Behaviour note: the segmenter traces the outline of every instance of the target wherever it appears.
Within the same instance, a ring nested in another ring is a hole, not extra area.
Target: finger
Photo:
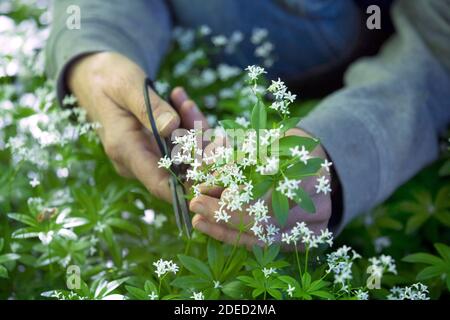
[[[123,108],[131,112],[147,129],[152,130],[148,117],[143,90],[145,76],[139,69],[134,72],[128,72],[131,76],[111,80],[114,82],[108,94],[112,100]],[[180,125],[180,119],[176,110],[160,97],[150,88],[148,88],[149,99],[158,131],[164,138],[168,136]]]
[[[171,99],[175,108],[176,108],[180,115],[182,127],[188,129],[198,128],[203,130],[210,129],[206,118],[195,103],[194,101],[190,100],[183,87],[176,87],[171,94]]]
[[[128,167],[137,179],[141,181],[152,194],[171,203],[172,199],[169,183],[169,176],[166,170],[162,168],[158,168],[159,157],[152,152],[146,147],[145,136],[142,132],[136,132],[133,136],[134,142],[129,144],[125,152],[129,155],[125,161]]]
[[[219,199],[206,195],[201,195],[191,200],[190,205],[190,210],[196,213],[201,215],[211,222],[216,223],[215,213],[220,209]],[[253,221],[252,217],[251,217],[244,212],[227,212],[230,217],[228,224],[222,221],[221,220],[220,224],[225,225],[238,229],[240,225],[249,226]]]
[[[121,176],[127,178],[133,178],[134,176],[132,172],[127,168],[121,164],[115,161],[112,161],[112,163],[117,173]]]
[[[195,215],[192,220],[193,227],[197,230],[210,236],[217,240],[233,245],[237,244],[243,246],[250,250],[255,245],[263,246],[263,243],[254,236],[247,233],[239,233],[238,231],[231,229],[219,224],[210,222],[200,215]]]
[[[220,198],[221,195],[224,189],[223,187],[217,186],[211,186],[203,184],[202,183],[199,187],[201,193],[215,198]]]
[[[313,224],[320,223],[324,221],[328,221],[331,215],[331,201],[326,197],[321,197],[317,198],[313,197],[313,199],[316,208],[316,212],[312,214],[307,212],[297,205],[290,209],[289,214],[286,225],[290,227],[294,226],[297,222],[302,221],[308,224]]]

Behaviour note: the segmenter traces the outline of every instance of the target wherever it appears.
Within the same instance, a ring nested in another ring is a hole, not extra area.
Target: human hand
[[[80,106],[86,110],[89,120],[102,124],[98,132],[106,153],[111,160],[118,173],[125,177],[134,177],[141,181],[148,190],[156,196],[170,202],[171,198],[167,171],[158,167],[158,162],[161,156],[156,141],[151,133],[151,128],[148,118],[142,90],[145,77],[145,72],[136,64],[120,54],[109,52],[102,52],[85,56],[76,61],[69,70],[67,77],[68,86],[79,102]],[[159,133],[164,137],[169,136],[173,130],[180,126],[187,129],[193,128],[194,121],[201,121],[206,126],[206,120],[193,101],[188,99],[187,95],[183,88],[177,87],[170,93],[175,109],[157,95],[153,90],[149,88],[149,96]]]
[[[215,212],[220,208],[219,202],[221,197],[227,191],[219,188],[203,189],[204,193],[190,201],[190,210],[196,213],[192,221],[193,227],[199,231],[204,233],[218,240],[231,244],[237,243],[250,248],[255,245],[263,245],[251,231],[241,233],[237,230],[242,223],[248,226],[252,226],[252,218],[245,211],[241,212],[229,212],[231,217],[229,223],[217,222],[214,216]],[[288,219],[286,225],[281,229],[280,233],[289,231],[295,226],[297,222],[305,222],[311,230],[317,233],[326,228],[331,215],[331,198],[330,193],[317,193],[315,187],[317,177],[311,177],[301,181],[301,187],[309,194],[316,207],[316,211],[314,214],[308,213],[292,202]],[[328,158],[323,148],[319,145],[310,155],[326,159]],[[287,135],[293,135],[312,137],[302,130],[296,128],[288,131]],[[271,197],[269,193],[265,198],[266,202],[270,203]],[[321,169],[326,177],[329,178],[329,174],[325,169]],[[275,219],[269,222],[276,224]],[[291,248],[284,246],[287,250]]]

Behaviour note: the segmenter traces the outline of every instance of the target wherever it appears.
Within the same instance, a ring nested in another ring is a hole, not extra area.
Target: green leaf
[[[8,213],[7,216],[12,219],[17,221],[21,222],[30,226],[36,227],[38,225],[36,220],[24,214],[14,213]]]
[[[280,250],[280,246],[274,244],[270,246],[269,247],[266,252],[265,252],[263,261],[265,266],[274,261],[278,255]]]
[[[286,119],[278,123],[278,127],[280,127],[282,126],[281,132],[283,133],[292,128],[296,127],[300,121],[302,119],[299,117],[292,117],[287,119]]]
[[[146,280],[144,284],[144,288],[147,294],[151,294],[152,292],[157,293],[158,293],[158,290],[156,285],[153,281],[149,280]]]
[[[334,300],[335,299],[334,295],[326,291],[315,291],[311,292],[307,292],[311,295],[313,295],[322,298],[330,300]]]
[[[8,271],[4,266],[0,265],[0,278],[8,278]]]
[[[444,272],[445,274],[445,265],[446,264],[442,265],[441,264],[436,266],[437,265],[427,267],[417,274],[416,279],[420,281],[436,277],[440,277]]]
[[[252,296],[254,299],[261,295],[265,292],[265,289],[263,288],[257,288],[252,291]]]
[[[300,161],[290,166],[284,170],[284,173],[287,178],[292,179],[301,179],[307,177],[316,175],[317,173],[320,169],[323,162],[323,160],[319,158],[312,158],[307,161],[307,164],[304,164],[304,163]]]
[[[207,288],[212,286],[212,282],[204,278],[200,277],[196,275],[190,275],[186,276],[179,276],[172,281],[171,284],[172,286],[187,289],[196,289],[198,290]]]
[[[450,264],[450,247],[444,244],[440,243],[435,243],[434,246],[435,248],[443,258],[446,262]]]
[[[255,105],[252,111],[251,118],[251,125],[253,129],[257,130],[257,134],[259,129],[266,129],[267,119],[267,114],[265,106],[261,101],[258,101]]]
[[[219,279],[223,268],[225,263],[225,259],[222,245],[217,241],[212,238],[209,238],[207,246],[208,260],[209,265],[213,273],[215,279]]]
[[[130,222],[119,218],[110,218],[106,220],[106,223],[111,226],[128,232],[135,235],[139,236],[141,234],[140,230],[137,226]]]
[[[438,264],[443,262],[443,260],[437,257],[427,253],[417,253],[405,256],[402,260],[406,262],[413,263],[417,263],[434,264]]]
[[[318,279],[320,280],[313,281],[310,286],[309,289],[311,291],[317,291],[329,285],[330,283],[326,281],[325,281]]]
[[[297,136],[293,135],[295,136],[288,136],[282,137],[279,141],[279,155],[282,156],[291,156],[291,152],[290,149],[295,147],[298,146],[304,146],[306,150],[311,151],[318,145],[318,141],[314,139],[307,137]]]
[[[308,291],[309,288],[311,284],[311,275],[309,273],[305,272],[302,277],[302,288],[307,291]]]
[[[294,200],[302,209],[309,213],[315,213],[316,209],[314,203],[307,192],[302,188],[300,186],[296,191],[295,195]]]
[[[201,277],[207,278],[212,280],[214,278],[213,277],[210,270],[207,265],[198,259],[188,256],[180,254],[179,253],[178,257],[184,267],[196,275],[200,276]]]
[[[430,216],[431,215],[425,214],[416,214],[414,215],[408,219],[406,226],[406,233],[410,234],[414,232],[422,226],[422,224],[426,222]]]
[[[272,194],[272,206],[274,214],[278,222],[282,227],[286,224],[289,212],[289,202],[287,197],[280,192],[275,190],[274,190]]]
[[[265,266],[263,258],[263,251],[261,247],[257,245],[254,245],[252,249],[253,252],[256,259],[256,260],[260,266]]]
[[[20,255],[12,253],[7,253],[9,254],[0,255],[0,264],[3,263],[16,260],[20,258]]]
[[[236,280],[225,284],[221,289],[224,294],[231,298],[235,299],[239,299],[243,297],[245,287],[243,283],[240,281]]]
[[[109,249],[112,256],[114,262],[116,266],[121,266],[122,262],[122,258],[120,250],[118,243],[114,238],[113,232],[111,228],[108,226],[106,226],[103,231],[103,237]]]
[[[272,288],[268,288],[267,291],[269,294],[270,295],[274,298],[278,300],[282,300],[282,295],[280,291]]]
[[[126,285],[125,287],[128,292],[134,299],[141,300],[148,300],[148,294],[143,290],[135,287],[129,286]]]
[[[0,238],[0,253],[3,249],[4,245],[4,239],[2,238]]]
[[[270,178],[266,179],[259,182],[256,182],[253,188],[253,196],[255,199],[263,197],[270,189],[272,187],[273,183],[272,179]]]
[[[230,129],[244,129],[244,127],[240,125],[233,120],[223,120],[219,121],[219,123],[223,128],[227,130]]]

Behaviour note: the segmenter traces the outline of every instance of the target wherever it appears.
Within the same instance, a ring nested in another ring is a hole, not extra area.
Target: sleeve
[[[342,187],[343,212],[339,224],[334,228],[339,231],[356,215],[370,209],[387,198],[396,188],[437,157],[439,132],[447,126],[450,120],[450,0],[398,0],[394,5],[392,13],[396,32],[383,47],[377,56],[363,58],[355,62],[345,74],[345,87],[327,98],[298,125],[319,138],[331,159]]]
[[[65,81],[65,72],[72,61],[85,54],[102,51],[113,51],[124,55],[139,65],[151,78],[155,77],[160,62],[169,45],[171,24],[168,8],[163,0],[135,0],[131,1],[115,0],[102,1],[98,0],[53,0],[53,19],[51,31],[46,47],[46,70],[49,77],[56,80],[58,101],[62,101],[67,92]],[[67,22],[70,15],[70,6],[78,6],[80,15],[80,29],[72,29],[68,27]]]

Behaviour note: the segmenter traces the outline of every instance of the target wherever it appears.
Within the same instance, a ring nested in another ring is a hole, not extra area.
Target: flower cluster
[[[386,271],[394,274],[398,274],[397,273],[395,261],[391,256],[385,255],[381,255],[379,258],[375,257],[370,258],[369,261],[371,263],[368,270],[370,270],[372,276],[373,276],[380,279]]]
[[[305,222],[297,222],[296,226],[291,229],[289,233],[282,233],[282,237],[281,241],[287,245],[292,244],[296,245],[302,243],[307,249],[316,248],[322,245],[326,244],[331,247],[333,243],[333,238],[332,233],[328,231],[328,229],[323,230],[317,235],[311,230],[307,226]]]
[[[275,100],[270,106],[271,109],[277,111],[283,115],[289,115],[289,108],[288,110],[289,105],[295,101],[296,95],[287,90],[287,88],[283,81],[282,82],[279,78],[276,82],[272,80],[272,84],[268,88],[268,92],[272,93],[275,99]]]
[[[348,291],[349,287],[349,283],[353,277],[352,272],[353,260],[357,259],[362,257],[350,247],[344,245],[335,251],[327,255],[328,273],[332,272],[334,275],[334,283],[340,285],[342,291]]]
[[[387,297],[388,300],[428,300],[430,299],[428,295],[429,291],[427,286],[421,283],[415,283],[415,284],[401,288],[402,287],[395,287],[390,290],[390,294]]]
[[[174,275],[178,272],[179,268],[177,264],[176,264],[171,260],[167,260],[159,259],[159,260],[153,263],[153,264],[156,268],[155,272],[160,279],[162,277],[171,271]]]

